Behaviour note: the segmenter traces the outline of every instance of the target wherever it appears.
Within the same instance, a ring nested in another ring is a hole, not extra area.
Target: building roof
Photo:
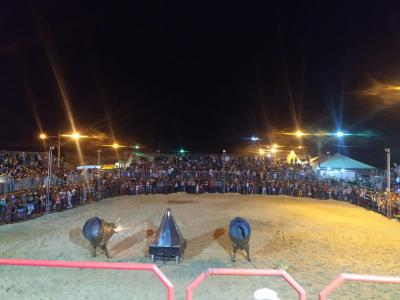
[[[335,154],[331,158],[320,164],[320,168],[325,169],[349,169],[353,170],[360,169],[375,169],[375,167],[373,167],[364,163],[358,161],[339,153]]]

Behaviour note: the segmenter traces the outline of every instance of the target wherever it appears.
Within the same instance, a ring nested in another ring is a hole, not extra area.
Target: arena
[[[398,270],[398,255],[400,248],[400,224],[369,210],[340,201],[274,196],[227,194],[213,194],[191,195],[183,193],[164,195],[121,196],[86,205],[70,210],[45,216],[25,222],[0,226],[1,249],[0,256],[4,258],[23,258],[69,260],[91,260],[89,243],[82,236],[83,222],[94,215],[111,221],[119,216],[125,230],[113,236],[109,244],[110,260],[102,252],[92,261],[147,262],[148,246],[154,237],[166,207],[171,208],[183,234],[188,243],[183,262],[177,265],[171,262],[157,264],[175,286],[175,299],[185,299],[185,287],[205,269],[211,267],[259,268],[270,269],[284,268],[307,292],[307,299],[317,299],[319,291],[337,275],[342,272],[383,275],[395,275]],[[165,299],[166,289],[152,273],[129,271],[55,269],[3,266],[0,287],[0,299]],[[256,289],[267,287],[277,291],[280,299],[296,299],[297,295],[281,279],[269,277],[221,277],[209,277],[195,292],[195,299],[253,299],[253,293]],[[229,221],[237,215],[246,218],[253,228],[250,244],[251,263],[246,261],[244,253],[240,252],[235,263],[230,261],[231,246],[227,232]],[[395,285],[382,287],[363,283],[345,283],[330,299],[396,299],[400,297]]]

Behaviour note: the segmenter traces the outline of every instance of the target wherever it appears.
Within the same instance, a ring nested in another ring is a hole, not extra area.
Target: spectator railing
[[[281,277],[297,292],[299,300],[306,300],[306,292],[289,274],[282,270],[275,270],[253,269],[241,269],[213,268],[209,268],[200,274],[186,289],[186,300],[192,300],[194,291],[208,276],[213,275],[220,275],[243,276],[274,276]]]
[[[384,276],[367,275],[363,275],[343,273],[339,275],[322,290],[320,291],[319,296],[319,300],[326,300],[329,295],[336,289],[345,281],[365,282],[376,283],[399,284],[400,284],[400,277]]]
[[[0,194],[11,193],[26,190],[33,190],[41,188],[45,185],[47,180],[47,176],[28,177],[12,179],[7,176],[2,176],[0,180]],[[64,181],[55,176],[51,176],[51,184],[54,185],[60,184]]]
[[[144,271],[150,271],[154,273],[160,281],[164,284],[167,289],[167,300],[174,300],[174,288],[171,282],[155,264],[135,263],[107,262],[74,261],[50,260],[17,259],[7,258],[0,258],[0,265],[15,266],[47,267],[52,268],[63,268],[86,269],[98,269],[121,270]]]

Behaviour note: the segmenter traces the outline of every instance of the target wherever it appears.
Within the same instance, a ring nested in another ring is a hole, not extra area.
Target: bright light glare
[[[276,143],[272,145],[274,147],[272,148],[277,148],[278,146]]]
[[[45,133],[41,133],[39,136],[39,138],[43,140],[47,139],[47,135]]]
[[[303,147],[302,146],[298,146],[298,149],[302,149]]]
[[[183,153],[186,151],[184,149],[180,149],[180,153],[184,154]]]
[[[90,136],[80,134],[79,132],[74,132],[70,134],[63,134],[60,136],[65,137],[72,138],[74,140],[78,141],[78,140],[83,138],[87,138]]]
[[[265,150],[261,149],[259,149],[259,153],[260,155],[264,155],[265,154]]]
[[[136,144],[135,149],[139,149],[140,147],[141,146],[137,145]]]
[[[271,156],[271,154],[268,153],[267,156],[269,159]]]
[[[305,134],[303,132],[298,130],[298,132],[297,130],[295,134],[296,136],[296,137],[300,138],[301,137]]]
[[[80,133],[76,132],[75,131],[72,135],[72,137],[74,140],[78,140],[81,136]]]
[[[274,147],[272,150],[271,148],[271,153],[276,153],[277,151],[276,147],[275,149]]]
[[[252,138],[251,136],[251,141],[253,141],[254,142],[259,140],[259,138],[254,136]]]
[[[343,137],[344,135],[345,134],[341,131],[337,131],[336,136],[339,137]]]
[[[115,143],[111,146],[115,149],[117,149],[121,146],[119,144]]]

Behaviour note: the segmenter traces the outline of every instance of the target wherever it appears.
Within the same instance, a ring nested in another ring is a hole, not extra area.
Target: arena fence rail
[[[167,288],[167,300],[174,300],[174,287],[170,281],[161,271],[155,264],[137,263],[106,262],[77,261],[49,260],[18,259],[0,258],[0,265],[17,266],[47,267],[54,268],[66,268],[89,269],[100,269],[123,270],[150,271],[154,273],[157,277]]]
[[[297,293],[300,300],[306,300],[306,292],[289,274],[282,270],[256,269],[240,269],[218,268],[209,268],[200,274],[186,289],[186,300],[192,300],[194,291],[208,276],[213,275],[221,275],[244,276],[273,276],[282,277]]]
[[[388,276],[363,275],[355,274],[344,273],[339,275],[324,288],[324,289],[320,291],[319,296],[319,300],[326,300],[329,295],[335,290],[345,281],[367,282],[374,283],[400,284],[400,277]]]

